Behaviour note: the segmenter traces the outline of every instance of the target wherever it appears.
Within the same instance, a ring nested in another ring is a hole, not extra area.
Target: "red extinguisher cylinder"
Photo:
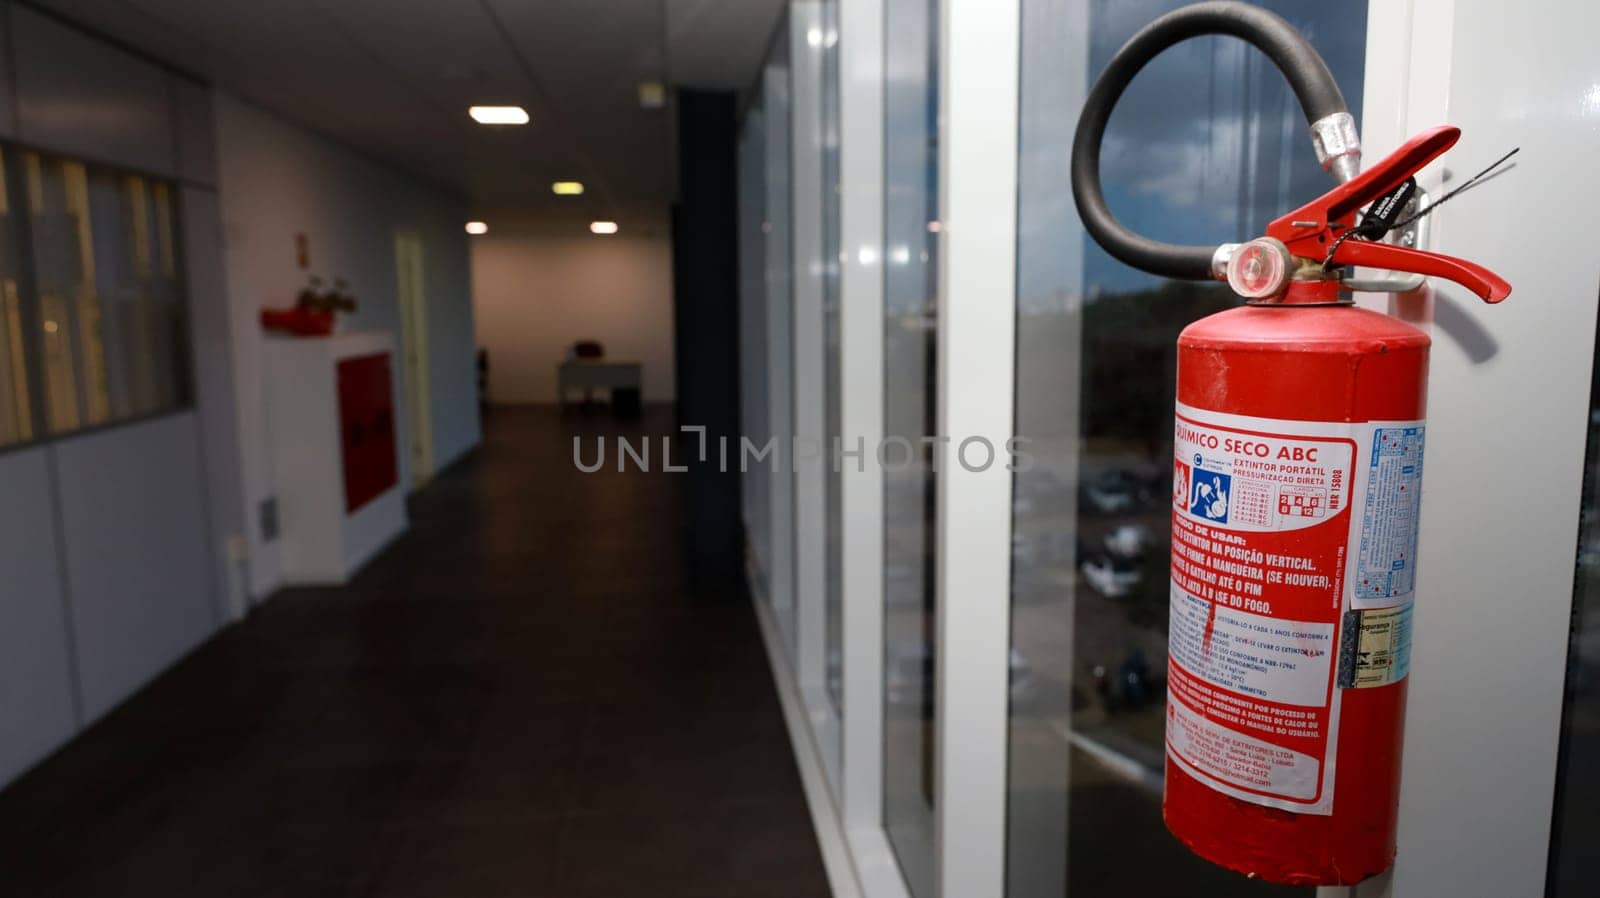
[[[1409,604],[1354,614],[1349,597],[1362,574],[1354,554],[1374,551],[1360,542],[1375,539],[1363,520],[1399,501],[1415,515],[1420,472],[1429,337],[1403,321],[1348,305],[1289,304],[1231,309],[1191,324],[1179,338],[1174,506],[1172,654],[1169,658],[1168,750],[1164,814],[1169,830],[1199,856],[1249,876],[1294,885],[1353,885],[1393,864],[1406,685],[1406,658],[1381,656],[1384,646],[1409,654]],[[1381,642],[1378,653],[1355,654]]]

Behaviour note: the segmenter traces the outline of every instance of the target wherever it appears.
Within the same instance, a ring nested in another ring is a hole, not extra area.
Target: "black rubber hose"
[[[1110,254],[1126,264],[1164,277],[1197,280],[1212,279],[1211,265],[1215,247],[1185,246],[1155,241],[1132,232],[1117,221],[1106,204],[1100,181],[1100,152],[1105,129],[1116,102],[1137,73],[1160,52],[1188,38],[1211,34],[1223,34],[1241,38],[1263,51],[1288,79],[1310,124],[1348,107],[1324,60],[1288,22],[1272,12],[1244,3],[1225,0],[1192,4],[1162,16],[1134,35],[1113,57],[1089,93],[1076,129],[1070,168],[1075,203],[1085,228]]]

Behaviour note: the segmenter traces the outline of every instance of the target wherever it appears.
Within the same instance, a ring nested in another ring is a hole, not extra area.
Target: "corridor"
[[[346,588],[287,590],[206,644],[0,795],[0,877],[8,897],[351,896],[480,898],[562,896],[825,896],[827,885],[756,620],[745,595],[688,595],[678,549],[683,512],[680,481],[666,473],[578,473],[571,460],[572,435],[666,433],[671,412],[652,406],[638,422],[523,406],[485,414],[483,446],[413,498],[411,529]]]

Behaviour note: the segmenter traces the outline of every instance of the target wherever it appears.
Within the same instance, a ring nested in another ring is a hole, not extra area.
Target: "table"
[[[603,388],[614,391],[630,389],[638,393],[642,390],[642,364],[634,361],[622,361],[570,359],[557,365],[558,405],[565,405],[569,391],[574,388],[583,388],[587,391],[596,388]]]

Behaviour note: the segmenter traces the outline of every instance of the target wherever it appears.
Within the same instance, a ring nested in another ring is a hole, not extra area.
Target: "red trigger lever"
[[[1489,303],[1497,303],[1510,295],[1510,284],[1487,268],[1459,258],[1351,237],[1340,241],[1341,235],[1355,225],[1355,213],[1394,190],[1458,141],[1461,129],[1451,126],[1439,126],[1420,133],[1362,173],[1294,211],[1270,223],[1265,234],[1282,242],[1293,256],[1321,261],[1336,246],[1330,262],[1344,266],[1358,265],[1441,277],[1462,285]]]

